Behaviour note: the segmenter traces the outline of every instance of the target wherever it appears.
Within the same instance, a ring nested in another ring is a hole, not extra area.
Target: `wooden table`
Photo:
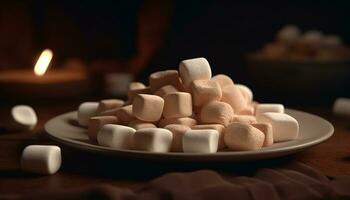
[[[255,162],[237,163],[193,163],[189,164],[179,163],[167,163],[123,160],[79,151],[52,141],[46,134],[43,127],[47,120],[59,114],[73,110],[78,107],[78,103],[59,103],[42,106],[33,106],[37,111],[39,119],[39,123],[35,130],[31,133],[27,132],[8,132],[1,129],[0,136],[0,194],[11,193],[23,193],[39,191],[58,188],[70,188],[102,183],[114,185],[120,187],[135,189],[143,185],[149,180],[170,171],[189,171],[197,169],[212,169],[221,171],[224,173],[248,173],[250,168],[264,166],[262,167],[278,165],[282,163],[296,160],[307,164],[319,170],[329,176],[350,175],[350,126],[349,122],[350,118],[336,117],[332,115],[330,108],[320,107],[313,107],[296,108],[322,116],[331,122],[335,128],[335,132],[334,136],[325,142],[317,146],[295,155],[274,159]],[[61,146],[63,155],[63,166],[59,172],[50,176],[38,176],[25,174],[19,170],[19,160],[22,149],[29,144],[56,144]],[[4,111],[10,108],[9,106],[0,106],[0,113],[5,113]],[[5,116],[1,116],[0,120],[4,118]]]

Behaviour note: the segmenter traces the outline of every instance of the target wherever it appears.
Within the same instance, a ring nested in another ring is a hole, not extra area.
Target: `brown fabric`
[[[181,200],[218,199],[222,200],[229,199],[256,200],[277,200],[281,199],[286,200],[303,199],[307,200],[318,199],[350,199],[350,177],[339,177],[330,179],[323,175],[319,172],[303,164],[297,163],[283,168],[277,168],[273,169],[267,168],[259,169],[252,177],[242,176],[223,176],[216,172],[208,170],[203,170],[186,173],[170,173],[155,179],[151,181],[144,187],[134,191],[102,185],[69,190],[51,191],[45,191],[40,194],[34,194],[23,196],[4,196],[0,199],[13,199],[18,200],[31,199],[35,200],[46,199],[60,200],[67,199],[76,199],[123,200],[146,200],[150,199],[155,200],[168,199]]]

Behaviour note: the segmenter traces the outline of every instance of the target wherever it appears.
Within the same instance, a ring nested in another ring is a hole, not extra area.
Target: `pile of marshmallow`
[[[341,37],[337,35],[327,35],[318,30],[310,30],[303,33],[297,26],[293,25],[288,25],[281,28],[276,35],[276,40],[265,45],[263,49],[256,54],[259,57],[267,59],[282,59],[301,60],[306,59],[327,60],[348,59],[350,53],[350,49],[342,43]]]
[[[281,142],[296,139],[299,131],[298,121],[284,112],[284,106],[280,104],[259,104],[253,101],[253,93],[247,86],[234,83],[229,76],[221,74],[213,76],[208,61],[204,58],[195,58],[181,61],[179,65],[179,70],[169,70],[152,73],[149,77],[149,87],[137,81],[130,84],[128,94],[128,100],[112,99],[103,100],[99,102],[85,102],[80,105],[78,111],[78,121],[81,126],[88,127],[88,135],[91,142],[96,142],[100,145],[116,149],[130,149],[154,152],[214,153],[220,150],[232,150],[236,151],[257,150],[271,145],[275,142]]]

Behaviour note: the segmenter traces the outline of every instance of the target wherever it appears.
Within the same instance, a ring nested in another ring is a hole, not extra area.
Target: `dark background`
[[[249,53],[262,47],[266,42],[274,40],[275,34],[281,27],[287,24],[295,24],[303,30],[319,29],[325,33],[337,34],[342,37],[345,44],[350,44],[350,4],[345,1],[270,1],[266,2],[242,1],[126,1],[54,1],[35,0],[31,1],[1,1],[0,6],[0,69],[32,67],[36,56],[43,48],[51,48],[55,53],[55,61],[57,65],[72,57],[79,58],[86,62],[92,75],[110,72],[129,72],[135,74],[138,80],[146,81],[150,72],[171,68],[175,70],[181,60],[189,58],[202,56],[207,58],[211,65],[214,74],[223,73],[230,75],[234,81],[246,84],[257,90],[258,98],[264,100],[262,88],[255,88],[256,84],[250,77],[245,56]],[[329,89],[338,91],[331,96],[349,96],[347,84],[342,83],[335,88]],[[284,94],[277,91],[270,94],[269,101],[287,101]],[[328,100],[326,92],[318,95],[315,102],[323,102],[322,97]],[[303,102],[299,99],[290,101],[298,104]],[[323,90],[315,83],[315,90]],[[318,73],[316,68],[314,73],[310,78]],[[338,81],[336,76],[333,81]]]

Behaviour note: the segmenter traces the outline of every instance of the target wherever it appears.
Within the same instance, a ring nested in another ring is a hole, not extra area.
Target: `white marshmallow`
[[[89,121],[88,128],[88,135],[90,140],[94,142],[97,140],[97,135],[102,126],[106,124],[117,124],[118,122],[118,118],[115,116],[97,116],[95,117],[91,117]]]
[[[258,122],[267,123],[268,123],[272,125],[273,139],[275,142],[279,142],[284,141],[296,139],[298,136],[299,129],[299,125],[297,120],[291,116],[284,113],[267,112],[265,113],[264,113],[259,117],[260,121]]]
[[[192,98],[190,93],[182,92],[174,92],[176,93],[171,93],[164,96],[164,103],[163,116],[166,118],[173,118],[186,117],[190,117],[192,114]]]
[[[258,122],[259,120],[260,115],[267,112],[271,112],[284,113],[284,106],[281,104],[257,104],[255,108],[255,112]]]
[[[153,122],[157,121],[161,118],[163,110],[164,104],[164,99],[160,97],[155,95],[139,94],[140,95],[136,95],[133,101],[133,107],[132,111],[134,116],[140,120],[149,122]]]
[[[134,146],[137,150],[141,150],[153,152],[167,152],[170,150],[172,143],[173,136],[172,132],[166,129],[160,128],[143,128],[145,129],[140,129],[135,132],[134,139]]]
[[[61,158],[61,150],[58,146],[46,145],[29,145],[23,150],[21,160],[21,167],[23,171],[25,171],[35,173],[48,175],[49,174],[53,174],[57,172],[61,166],[62,159]]]
[[[234,83],[230,77],[224,74],[220,74],[213,76],[211,80],[212,80],[216,82],[220,85],[221,88],[225,88],[223,87],[230,85],[234,85]]]
[[[333,113],[337,115],[346,115],[350,116],[350,98],[339,98],[334,102],[333,109]]]
[[[290,43],[297,41],[297,40],[300,36],[301,32],[299,28],[297,26],[293,25],[286,25],[288,26],[284,26],[277,34],[277,38],[278,40],[283,42]]]
[[[200,114],[200,118],[202,123],[216,123],[224,125],[228,125],[233,118],[234,114],[232,107],[228,104],[224,102],[216,101],[211,101],[203,107]]]
[[[97,102],[85,102],[81,104],[80,105],[78,109],[78,121],[81,126],[87,126],[88,124],[89,119],[93,116],[97,114],[97,111],[99,103]]]
[[[190,127],[191,127],[197,124],[197,121],[195,119],[188,117],[183,117],[181,118],[164,118],[160,120],[158,126],[160,127],[164,127],[170,124],[179,124],[184,125]]]
[[[8,128],[14,130],[31,130],[36,126],[37,122],[38,121],[37,116],[33,108],[29,106],[25,105],[15,105],[11,110],[11,115],[10,119],[11,119],[8,125]]]
[[[179,67],[179,73],[184,85],[187,87],[191,84],[192,81],[197,80],[208,80],[211,78],[212,74],[210,66],[208,62],[205,58],[201,57],[200,58],[196,58],[184,60],[180,62]]]
[[[213,153],[217,152],[218,148],[219,134],[216,130],[210,129],[204,129],[200,130],[187,130],[183,137],[183,151],[186,153]]]
[[[251,125],[256,128],[263,132],[265,136],[264,144],[263,145],[264,147],[269,146],[271,146],[272,145],[274,141],[273,140],[273,133],[271,124],[265,123],[252,123]]]
[[[237,86],[243,94],[243,95],[249,104],[253,99],[253,93],[251,89],[245,85],[241,84],[235,84],[236,88]]]
[[[219,137],[218,145],[218,149],[222,149],[226,147],[225,143],[224,142],[224,131],[225,127],[223,125],[219,124],[203,124],[199,125],[196,125],[192,127],[191,128],[191,129],[196,130],[208,129],[212,129],[218,131]]]
[[[244,123],[240,123],[234,122],[227,126],[225,130],[224,139],[225,143],[228,147],[229,149],[234,150],[242,151],[249,150],[255,150],[260,149],[263,145],[265,138],[264,133],[263,133],[258,129],[248,124]]]
[[[162,87],[166,85],[170,85],[174,86],[177,90],[182,90],[182,84],[177,70],[167,70],[163,71],[160,71],[152,73],[149,77],[149,82],[151,91],[155,92],[156,91]]]
[[[247,106],[247,102],[243,94],[239,88],[234,85],[228,85],[222,89],[222,96],[221,101],[225,102],[231,105],[235,113],[239,113],[242,110]]]
[[[190,130],[190,128],[188,126],[176,124],[171,124],[166,126],[163,128],[167,129],[172,132],[173,136],[172,144],[171,147],[171,151],[176,152],[182,152],[183,150],[183,143],[182,145],[183,135],[184,135],[186,131]]]
[[[216,82],[212,80],[194,80],[191,84],[191,93],[193,97],[193,105],[197,106],[201,106],[211,101],[216,100],[220,100],[222,96],[222,91],[220,85]]]
[[[99,145],[104,146],[105,146],[117,149],[131,149],[133,146],[133,138],[135,131],[133,128],[126,126],[111,124],[107,124],[102,127],[97,135],[97,140]]]

